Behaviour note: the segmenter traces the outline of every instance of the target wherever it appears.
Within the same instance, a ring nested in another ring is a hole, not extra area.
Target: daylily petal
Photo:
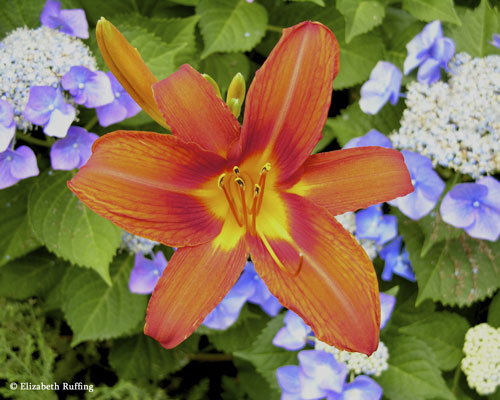
[[[313,330],[318,339],[342,349],[370,354],[377,349],[380,319],[380,310],[377,278],[371,262],[359,244],[327,211],[308,200],[294,194],[284,193],[282,198],[287,210],[286,221],[269,221],[267,230],[259,233],[259,237],[251,237],[251,253],[257,272],[266,283],[269,289],[284,306],[297,313]],[[290,238],[280,227],[289,226]],[[301,264],[300,255],[302,255],[302,266],[298,276],[293,276]],[[280,260],[282,267],[276,265],[275,258]],[[270,254],[269,246],[274,253],[274,257]],[[291,272],[284,272],[283,267]]]
[[[263,165],[268,162],[279,171],[280,180],[285,179],[296,171],[304,162],[320,139],[327,116],[331,99],[332,83],[339,69],[339,48],[334,35],[322,24],[311,22],[306,22],[284,30],[282,37],[263,65],[257,72],[248,92],[241,138],[242,153],[247,157],[258,156],[257,165]]]
[[[153,96],[152,85],[158,81],[157,79],[145,64],[137,49],[133,47],[112,23],[101,17],[97,24],[96,31],[97,42],[102,55],[107,65],[113,74],[125,89],[146,113],[148,113],[154,120],[165,128],[170,129],[165,122]]]
[[[144,332],[158,341],[166,348],[173,348],[189,336],[204,320],[207,315],[219,304],[235,283],[243,270],[248,254],[245,241],[241,230],[234,234],[234,224],[229,220],[220,235],[212,242],[193,247],[187,247],[178,249],[171,258],[151,297],[148,308]]]
[[[301,179],[290,191],[306,197],[321,206],[326,208],[333,215],[338,215],[348,211],[353,211],[396,198],[407,194],[413,191],[410,175],[400,152],[392,149],[370,146],[317,154],[310,157],[304,164],[304,172]]]
[[[105,135],[96,141],[93,147],[93,154],[87,163],[67,185],[91,209],[131,233],[175,247],[205,243],[214,238],[221,231],[223,220],[213,215],[202,201],[205,191],[201,187],[208,180],[218,176],[226,161],[218,155],[200,149],[196,144],[184,142],[174,136],[147,132],[119,131]]]
[[[205,149],[225,156],[231,144],[239,137],[240,131],[239,123],[223,101],[218,97],[209,82],[198,72],[186,63],[176,72],[153,86],[154,95],[157,103],[166,121],[171,127],[173,133],[187,142],[195,142]]]

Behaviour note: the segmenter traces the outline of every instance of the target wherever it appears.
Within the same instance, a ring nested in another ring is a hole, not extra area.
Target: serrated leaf
[[[290,0],[293,2],[307,2],[315,4],[320,6],[323,7],[325,6],[324,0]]]
[[[39,296],[44,294],[59,282],[64,273],[70,266],[69,264],[49,253],[44,249],[40,249],[23,257],[9,263],[0,270],[0,296],[21,300],[34,296]]]
[[[403,8],[406,10],[418,19],[428,22],[439,20],[456,24],[461,26],[461,22],[454,8],[453,0],[403,0]]]
[[[251,346],[246,349],[234,352],[234,356],[241,358],[250,362],[254,365],[255,369],[260,373],[273,389],[280,390],[275,371],[280,366],[292,364],[297,364],[297,352],[293,352],[273,345],[272,340],[280,328],[284,326],[283,320],[284,314],[282,313],[269,321],[267,325]]]
[[[232,53],[230,54],[215,54],[208,57],[201,61],[199,69],[201,73],[205,73],[211,76],[217,83],[223,95],[227,90],[232,79],[237,72],[241,73],[245,79],[248,79],[250,75],[250,61],[243,53]]]
[[[426,301],[418,306],[415,305],[416,300],[416,296],[413,295],[402,301],[398,295],[395,308],[390,320],[390,326],[397,329],[417,322],[425,319],[435,311],[435,305],[430,301]]]
[[[488,324],[494,327],[499,328],[500,326],[500,292],[497,292],[497,293],[492,300],[489,307],[487,320]]]
[[[435,357],[432,351],[425,342],[413,337],[396,336],[391,340],[385,343],[389,348],[390,355],[388,360],[389,366],[388,370],[384,371],[380,377],[376,379],[383,388],[384,396],[391,400],[422,400],[429,399],[454,400],[454,396],[445,384],[440,371],[436,363]]]
[[[47,171],[38,177],[29,194],[28,205],[28,217],[34,233],[41,242],[52,252],[62,258],[80,266],[92,268],[108,283],[110,283],[109,270],[109,265],[121,242],[121,230],[109,221],[99,216],[82,204],[74,194],[67,188],[66,182],[73,177],[73,172]]]
[[[79,0],[85,10],[87,19],[91,26],[96,24],[99,19],[103,16],[113,21],[112,17],[116,15],[130,13],[138,10],[138,4],[143,2],[136,0],[108,0],[104,1],[100,0]]]
[[[242,52],[249,51],[259,43],[266,33],[267,19],[267,12],[265,8],[256,3],[249,3],[245,0],[201,0],[196,9],[197,14],[201,16],[200,23],[200,28],[205,43],[205,47],[201,57],[202,59],[216,52]]]
[[[63,292],[64,300],[63,309],[66,319],[74,334],[71,345],[74,346],[86,340],[102,340],[117,337],[135,328],[145,316],[148,296],[133,294],[129,291],[128,284],[129,275],[133,265],[133,257],[127,254],[122,253],[115,258],[110,268],[112,286],[108,285],[97,277],[94,271],[74,268],[71,274],[67,274],[63,283]]]
[[[41,245],[34,235],[28,222],[27,213],[27,208],[28,194],[35,179],[24,180],[9,188],[0,190],[0,266],[26,254],[35,249]]]
[[[463,232],[463,230],[457,229],[443,221],[439,211],[437,210],[418,220],[419,225],[423,232],[425,237],[421,252],[423,258],[432,247],[432,246],[441,241],[448,239],[454,239],[459,237]]]
[[[9,32],[18,27],[25,26],[32,28],[36,27],[40,25],[40,15],[45,3],[38,0],[9,0],[2,2],[0,9],[0,40]]]
[[[238,375],[237,377],[239,382],[238,386],[243,388],[249,396],[251,400],[260,400],[264,399],[269,400],[279,400],[281,391],[270,387],[268,382],[257,372],[252,364],[241,359],[235,358],[234,363],[238,370]],[[234,396],[233,398],[227,398],[227,400],[234,400]]]
[[[404,239],[417,280],[419,290],[417,304],[426,299],[430,299],[441,302],[446,305],[453,305],[464,306],[492,295],[500,286],[498,276],[500,269],[500,241],[494,242],[474,239],[463,233],[456,239],[449,238],[432,247],[427,253],[425,257],[421,257],[424,240],[424,236],[417,222],[408,219],[397,212],[398,218],[398,228]]]
[[[398,330],[403,334],[413,336],[427,343],[434,353],[436,357],[436,361],[439,368],[445,371],[453,370],[458,364],[463,357],[462,349],[464,341],[465,335],[470,326],[465,318],[457,314],[448,312],[438,312],[430,315],[426,318],[409,325],[403,327]]]
[[[178,370],[188,363],[189,359],[187,354],[181,350],[181,346],[171,350],[165,349],[155,340],[143,334],[141,334],[128,338],[118,339],[113,342],[109,357],[109,361],[111,365],[121,379],[158,381],[164,378],[169,374]]]
[[[487,0],[482,0],[480,4],[476,9],[472,10],[467,9],[462,17],[462,27],[454,27],[450,30],[449,35],[455,42],[457,52],[467,52],[473,57],[482,57],[491,54],[500,54],[500,50],[489,43],[492,39],[492,34],[500,31],[500,13],[497,8],[491,8]]]
[[[368,32],[382,23],[385,15],[385,6],[376,0],[337,0],[336,5],[338,10],[344,15],[346,24],[345,31],[346,42],[348,43],[356,36]]]

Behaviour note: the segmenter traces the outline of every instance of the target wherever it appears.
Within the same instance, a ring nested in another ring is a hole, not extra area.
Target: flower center
[[[478,208],[480,204],[479,203],[477,200],[473,202],[473,207]]]

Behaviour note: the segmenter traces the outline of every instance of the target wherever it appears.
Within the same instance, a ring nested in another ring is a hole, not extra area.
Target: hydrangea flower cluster
[[[122,245],[132,253],[137,253],[150,254],[155,246],[159,244],[158,242],[152,241],[148,239],[137,236],[123,230],[122,237]]]
[[[492,55],[482,58],[471,58],[467,53],[459,53],[450,65],[449,82],[437,82],[431,85],[420,83],[409,84],[406,102],[407,107],[404,112],[399,131],[393,133],[390,137],[396,148],[411,150],[431,158],[434,164],[439,164],[476,178],[500,171],[500,99],[500,56]]]
[[[466,376],[469,387],[475,389],[479,395],[488,395],[494,393],[498,386],[500,386],[500,329],[496,329],[486,323],[482,323],[469,329],[466,334],[463,350],[466,357],[462,360],[461,367]]]
[[[374,240],[369,239],[365,239],[359,238],[356,234],[356,214],[352,212],[348,212],[334,217],[340,222],[345,229],[355,236],[355,237],[361,245],[371,260],[376,259],[378,249],[376,244]]]

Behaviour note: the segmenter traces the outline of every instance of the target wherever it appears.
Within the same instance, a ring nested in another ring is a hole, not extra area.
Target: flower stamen
[[[259,185],[255,183],[254,194],[252,204],[251,212],[252,216],[252,233],[255,234],[256,232],[256,224],[257,208],[257,204],[259,200],[259,194],[261,193],[261,189]]]
[[[234,202],[234,201],[232,197],[223,183],[224,177],[227,175],[224,173],[219,176],[218,181],[218,187],[223,190],[223,192],[229,205],[234,217],[236,221],[241,228],[242,224],[239,219],[238,216]]]
[[[287,274],[294,278],[298,276],[300,273],[302,269],[303,263],[303,258],[304,258],[302,253],[299,253],[299,265],[296,271],[292,272],[288,270],[287,269],[280,260],[276,254],[267,240],[263,234],[259,237],[271,256],[273,260],[282,271]]]
[[[240,193],[242,206],[242,211],[245,224],[245,226],[248,230],[248,214],[246,205],[245,192],[245,188],[246,186],[244,181],[240,177],[236,177],[238,178],[235,178],[235,181],[238,185]],[[236,166],[234,170],[235,174],[239,175],[239,169],[238,171]]]
[[[265,187],[266,177],[267,173],[269,172],[271,168],[271,164],[270,163],[266,163],[262,169],[261,169],[259,182],[258,185],[260,188],[260,194],[256,210],[257,215],[260,211],[261,206]]]

